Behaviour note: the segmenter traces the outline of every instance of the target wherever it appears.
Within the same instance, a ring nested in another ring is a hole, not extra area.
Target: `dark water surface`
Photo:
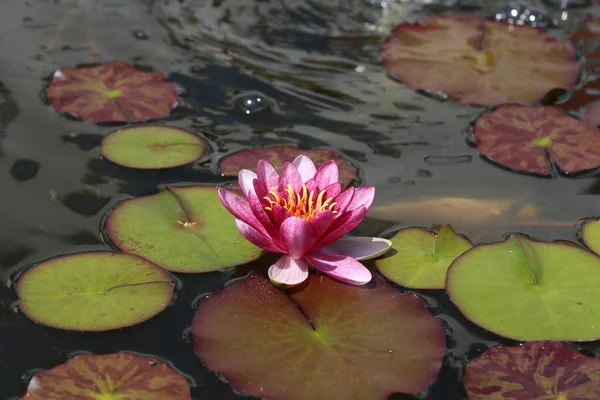
[[[468,125],[484,108],[457,105],[432,96],[426,96],[389,79],[379,64],[377,50],[388,32],[396,23],[442,12],[472,13],[502,17],[510,14],[509,2],[493,1],[321,0],[2,0],[0,11],[0,272],[4,284],[0,288],[0,399],[21,396],[32,373],[59,365],[75,352],[107,353],[125,350],[149,354],[169,361],[191,380],[194,399],[234,399],[241,398],[202,365],[193,353],[187,332],[198,296],[220,290],[237,272],[233,270],[197,275],[177,275],[183,282],[173,306],[149,321],[131,328],[101,333],[65,332],[37,325],[19,313],[11,283],[17,273],[34,262],[57,254],[104,248],[101,229],[104,213],[123,198],[156,192],[159,183],[189,182],[216,183],[228,181],[214,174],[220,157],[251,145],[294,144],[309,148],[326,146],[340,152],[362,171],[362,183],[377,186],[377,201],[357,232],[374,236],[404,226],[436,227],[448,223],[477,242],[498,241],[505,233],[519,231],[544,240],[576,240],[576,219],[599,214],[600,174],[544,179],[509,172],[485,161],[467,143]],[[117,59],[164,72],[179,88],[183,102],[168,119],[170,124],[201,132],[212,141],[216,154],[197,165],[160,172],[135,171],[118,167],[99,158],[97,144],[112,126],[71,120],[60,115],[44,102],[43,89],[51,73],[58,67],[110,61]],[[449,353],[437,383],[418,396],[396,395],[394,399],[464,400],[461,379],[463,365],[491,345],[512,343],[473,326],[458,313],[443,291],[419,291],[434,314],[446,324]],[[531,10],[540,25],[555,25],[549,32],[562,38],[591,8],[560,9],[560,1],[513,2]],[[600,347],[596,342],[583,345],[589,355],[598,355]]]

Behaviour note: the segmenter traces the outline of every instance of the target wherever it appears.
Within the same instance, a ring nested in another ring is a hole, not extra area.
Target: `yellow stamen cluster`
[[[314,190],[309,192],[304,184],[299,193],[295,193],[291,184],[288,184],[285,190],[287,197],[281,197],[273,187],[264,198],[269,204],[265,209],[271,211],[274,205],[280,205],[292,216],[302,218],[308,221],[320,211],[329,210],[336,214],[333,209],[337,204],[332,197],[325,199],[324,198],[327,191],[323,190],[317,194]]]

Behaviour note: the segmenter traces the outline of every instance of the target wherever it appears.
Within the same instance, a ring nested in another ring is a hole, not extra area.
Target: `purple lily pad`
[[[322,275],[310,275],[306,286],[286,293],[276,288],[263,275],[253,274],[249,278],[235,283],[201,302],[192,321],[192,333],[194,340],[194,350],[208,368],[222,375],[237,392],[268,399],[386,399],[394,392],[416,393],[429,385],[437,376],[445,351],[443,330],[440,323],[431,316],[415,295],[397,292],[377,277],[365,288],[347,285]]]
[[[435,16],[421,22],[400,24],[391,32],[381,50],[381,57],[384,68],[395,78],[413,88],[444,93],[460,104],[479,104],[492,106],[507,103],[534,105],[552,89],[560,88],[569,89],[577,82],[580,69],[570,42],[558,41],[547,35],[540,29],[523,25],[511,25],[504,21],[488,21],[476,16]]]

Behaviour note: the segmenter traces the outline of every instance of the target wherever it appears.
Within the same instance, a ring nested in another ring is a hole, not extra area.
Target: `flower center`
[[[288,184],[285,193],[287,196],[280,197],[276,190],[273,187],[264,198],[269,204],[264,209],[271,211],[274,205],[279,205],[289,212],[290,216],[302,218],[308,221],[320,211],[329,210],[336,214],[337,212],[332,209],[338,204],[334,200],[333,196],[325,199],[326,190],[323,190],[317,194],[316,191],[308,191],[304,184],[299,193],[295,193],[291,184]]]

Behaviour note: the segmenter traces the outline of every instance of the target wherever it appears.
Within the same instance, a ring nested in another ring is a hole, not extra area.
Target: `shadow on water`
[[[571,179],[540,179],[513,173],[491,165],[465,143],[464,127],[483,110],[479,107],[462,106],[414,91],[390,79],[379,64],[378,49],[387,32],[399,22],[442,12],[505,15],[509,2],[336,0],[325,3],[299,0],[242,2],[237,0],[204,1],[92,0],[53,1],[30,0],[3,7],[0,13],[0,182],[3,192],[0,214],[0,274],[5,284],[0,287],[0,398],[21,396],[32,373],[58,365],[76,352],[108,353],[124,350],[153,355],[171,362],[186,376],[193,377],[193,398],[228,399],[242,398],[204,367],[192,351],[188,330],[199,294],[218,291],[232,278],[233,270],[197,275],[177,275],[183,284],[177,292],[177,301],[161,314],[139,326],[102,333],[64,332],[38,325],[19,313],[14,292],[9,286],[14,275],[36,261],[62,253],[103,248],[100,229],[104,212],[122,198],[155,192],[160,184],[181,182],[221,184],[232,180],[215,175],[207,161],[166,171],[137,171],[102,161],[97,149],[102,136],[114,128],[60,116],[39,97],[48,76],[58,67],[121,60],[162,71],[177,85],[182,101],[168,121],[173,125],[199,132],[209,139],[217,158],[246,147],[285,144],[336,149],[362,169],[362,182],[376,186],[379,195],[367,219],[356,232],[373,236],[405,226],[439,227],[447,222],[477,242],[495,241],[506,232],[519,231],[541,239],[575,239],[575,220],[599,212],[595,195],[600,193],[598,174]],[[513,344],[486,332],[464,319],[441,290],[418,293],[446,329],[449,350],[439,378],[429,390],[417,395],[393,395],[392,399],[446,400],[467,398],[460,382],[463,364],[497,343]],[[565,11],[531,0],[537,20],[549,25],[557,36],[582,16],[583,9],[568,10],[568,20],[557,18]],[[597,343],[582,347],[597,354]]]

